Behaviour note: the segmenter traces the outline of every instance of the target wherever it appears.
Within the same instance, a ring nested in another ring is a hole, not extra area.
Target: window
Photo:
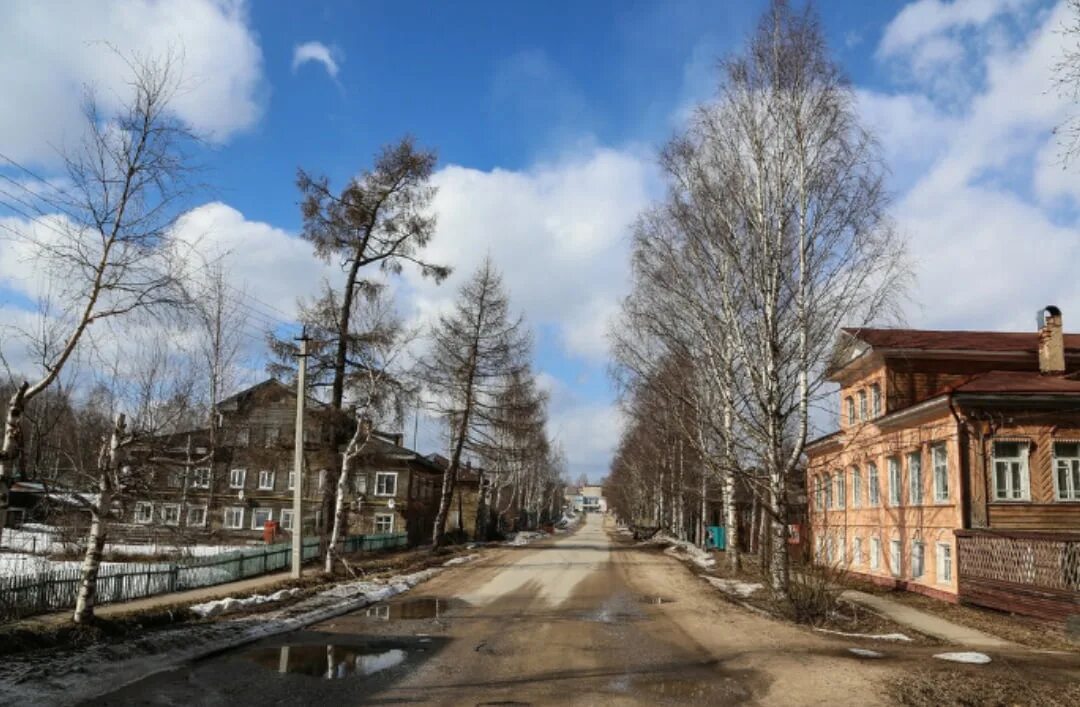
[[[831,535],[827,538],[827,562],[831,565],[835,563],[836,556],[835,537]]]
[[[239,529],[243,528],[244,511],[244,507],[226,507],[224,510],[224,520],[223,524],[226,529]]]
[[[859,468],[856,466],[851,469],[851,506],[854,508],[861,506],[862,488],[862,477]]]
[[[287,490],[294,490],[296,481],[296,471],[289,471],[287,478]]]
[[[845,504],[846,491],[845,476],[842,471],[837,471],[834,477],[836,485],[836,502],[837,508],[844,508]]]
[[[949,484],[947,454],[947,448],[945,444],[941,443],[932,447],[933,481],[934,479],[934,500],[937,502],[944,502],[949,500]]]
[[[174,469],[168,472],[167,483],[170,488],[182,488],[183,484],[183,471]]]
[[[853,398],[849,396],[846,399],[847,412],[848,424],[854,424],[856,420],[855,402]]]
[[[826,474],[824,478],[825,494],[825,504],[828,509],[834,507],[833,494],[833,484],[831,475]]]
[[[210,487],[211,473],[211,469],[207,467],[203,467],[194,469],[192,480],[192,488],[206,489]]]
[[[366,472],[358,472],[354,478],[354,488],[356,494],[367,494],[367,477]]]
[[[236,489],[240,489],[244,488],[246,476],[246,469],[230,469],[230,480],[229,482],[230,488]]]
[[[924,574],[924,543],[920,541],[913,541],[912,545],[911,566],[911,576],[916,579],[921,578]]]
[[[862,537],[854,537],[852,543],[852,565],[860,565],[863,561],[863,556]]]
[[[293,513],[292,509],[282,509],[280,513],[280,525],[282,529],[291,531],[293,528]]]
[[[168,526],[178,526],[180,521],[180,504],[168,503],[166,504],[162,504],[161,509],[162,522]]]
[[[871,386],[872,415],[876,418],[882,414],[881,397],[881,389],[879,384],[875,384]]]
[[[237,429],[236,438],[236,446],[241,447],[247,447],[250,443],[250,432],[248,426],[244,426]]]
[[[1056,499],[1064,501],[1080,501],[1080,442],[1054,442],[1054,463],[1056,486]]]
[[[818,511],[825,509],[825,481],[823,477],[819,475],[820,476],[815,477],[815,507]]]
[[[893,576],[899,577],[901,574],[902,552],[902,542],[898,539],[892,539],[890,545],[890,555],[891,569]]]
[[[394,524],[394,514],[376,514],[374,520],[374,533],[392,533]]]
[[[375,496],[396,496],[397,472],[377,472],[375,476]]]
[[[947,584],[951,583],[952,577],[952,552],[951,545],[947,543],[938,543],[936,555],[936,578],[938,583]]]
[[[880,569],[881,551],[881,543],[880,538],[875,537],[871,538],[870,549],[870,567],[873,569]]]
[[[321,492],[324,489],[326,482],[328,471],[327,469],[320,469],[318,473],[318,488]]]
[[[278,445],[280,430],[278,427],[266,427],[264,431],[264,446],[268,448]]]
[[[204,504],[199,506],[189,506],[187,510],[187,526],[192,527],[203,527],[206,523],[206,514],[207,508]]]
[[[993,446],[994,468],[995,501],[1029,500],[1028,446],[1027,442],[995,442]]]
[[[815,556],[819,563],[823,563],[825,561],[824,550],[824,537],[818,534],[815,539],[815,547],[816,545]]]
[[[909,490],[909,501],[910,505],[915,506],[922,505],[923,499],[921,465],[921,452],[917,451],[907,454]]]
[[[268,521],[272,520],[272,509],[268,508],[257,508],[253,511],[252,518],[252,530],[262,530]]]
[[[858,395],[859,399],[859,412],[860,420],[864,421],[868,419],[868,407],[867,392],[864,390],[860,390]]]
[[[868,504],[872,507],[878,506],[880,502],[880,491],[877,465],[873,462],[869,462],[867,465]]]
[[[889,504],[895,506],[899,506],[901,502],[901,477],[900,462],[898,458],[892,457],[888,459],[889,489]]]
[[[274,471],[264,470],[259,472],[258,485],[258,489],[263,490],[274,490]]]
[[[135,504],[134,515],[134,519],[136,523],[147,524],[152,522],[153,518],[153,504],[148,502],[138,502]]]

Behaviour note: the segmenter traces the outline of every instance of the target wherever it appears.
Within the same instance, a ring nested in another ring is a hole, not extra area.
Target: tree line
[[[889,219],[884,167],[877,143],[858,119],[853,89],[829,52],[817,17],[811,8],[797,10],[778,0],[770,5],[743,50],[720,61],[716,95],[695,107],[686,125],[664,148],[659,159],[667,185],[666,198],[638,218],[632,240],[632,285],[613,330],[614,372],[628,424],[614,458],[607,487],[616,511],[626,519],[668,527],[682,537],[701,541],[709,503],[723,502],[728,561],[738,568],[740,559],[736,500],[743,496],[762,514],[763,570],[775,591],[788,587],[788,508],[790,484],[801,474],[803,451],[827,383],[826,376],[838,329],[893,316],[909,277],[904,245]]]
[[[150,493],[155,465],[175,467],[176,458],[157,457],[153,441],[182,430],[209,429],[210,445],[186,463],[212,466],[221,435],[216,403],[235,391],[244,374],[243,351],[251,343],[249,329],[268,323],[228,277],[230,253],[206,254],[176,234],[189,197],[196,192],[198,137],[169,110],[182,81],[181,67],[173,54],[124,57],[131,71],[129,99],[114,113],[103,114],[91,93],[86,94],[86,139],[63,155],[65,179],[47,192],[5,204],[27,217],[31,225],[7,229],[32,260],[28,268],[49,282],[33,325],[6,329],[0,348],[8,379],[0,387],[4,428],[0,459],[0,533],[6,525],[9,487],[20,476],[66,487],[89,515],[76,622],[92,619],[97,574],[110,528],[137,501]],[[403,425],[405,411],[422,405],[442,421],[448,460],[432,541],[435,550],[445,541],[449,505],[463,469],[477,469],[481,476],[477,531],[486,536],[513,525],[532,527],[561,512],[565,457],[546,433],[547,401],[531,368],[532,341],[523,319],[512,312],[508,291],[495,265],[487,258],[460,288],[452,308],[428,327],[408,326],[396,309],[391,281],[408,267],[440,283],[452,273],[449,265],[429,262],[423,254],[436,229],[431,178],[437,162],[435,154],[406,137],[382,149],[371,165],[336,193],[327,179],[298,171],[304,239],[311,244],[314,256],[341,267],[343,278],[324,282],[317,297],[299,301],[296,320],[309,340],[309,394],[325,401],[333,412],[333,440],[343,451],[322,489],[326,571],[334,569],[338,539],[345,533],[345,494],[376,430]],[[297,342],[277,329],[258,342],[268,350],[271,373],[288,378],[295,374]],[[2,350],[16,343],[33,363],[11,367]]]

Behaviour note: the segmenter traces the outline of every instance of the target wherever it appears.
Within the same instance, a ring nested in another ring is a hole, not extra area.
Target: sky
[[[537,372],[550,397],[550,432],[565,448],[572,476],[603,477],[619,435],[620,419],[608,370],[606,331],[628,284],[628,234],[636,216],[665,191],[655,156],[697,103],[711,98],[721,57],[742,47],[766,3],[705,0],[547,2],[260,2],[185,0],[75,2],[16,0],[0,4],[0,154],[48,180],[60,176],[59,150],[78,141],[82,90],[89,85],[106,105],[123,94],[124,67],[111,50],[152,54],[172,47],[182,52],[185,84],[173,105],[178,116],[207,138],[199,159],[207,187],[193,197],[177,228],[198,236],[203,247],[229,253],[233,283],[250,294],[252,338],[271,319],[290,319],[297,297],[310,296],[337,269],[316,260],[301,239],[295,170],[325,175],[338,187],[370,164],[379,147],[407,134],[438,152],[437,232],[426,257],[455,267],[454,275],[439,287],[407,271],[397,287],[403,315],[422,322],[448,307],[461,283],[488,254],[502,271],[514,305],[534,331]],[[1076,110],[1054,86],[1052,69],[1071,40],[1061,31],[1070,18],[1064,3],[1029,0],[822,1],[817,4],[832,54],[852,81],[862,121],[877,134],[889,171],[893,218],[909,245],[916,278],[904,324],[917,327],[1032,330],[1037,309],[1051,303],[1080,318],[1079,167],[1064,167],[1054,130]],[[31,255],[0,238],[0,326],[24,322],[45,285],[25,267]],[[22,214],[0,208],[0,226],[33,227]],[[0,327],[0,349],[18,366],[17,344]],[[0,175],[24,183],[27,176],[0,158]],[[425,424],[419,451],[433,451],[437,439]]]

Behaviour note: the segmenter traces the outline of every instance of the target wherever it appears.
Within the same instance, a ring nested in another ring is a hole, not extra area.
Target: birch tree
[[[430,349],[418,368],[433,400],[434,411],[447,422],[450,433],[450,459],[444,474],[441,497],[433,533],[433,546],[436,551],[442,545],[447,517],[465,453],[481,455],[495,445],[491,429],[507,412],[498,402],[498,396],[513,375],[524,370],[531,343],[520,318],[511,319],[509,300],[500,276],[488,257],[460,290],[453,311],[439,319],[432,331]]]
[[[60,339],[35,378],[23,380],[13,391],[7,406],[0,460],[0,529],[5,525],[13,462],[22,447],[23,415],[27,404],[53,387],[91,329],[106,320],[127,316],[136,311],[183,304],[186,297],[178,279],[180,270],[171,231],[179,209],[179,200],[188,190],[194,135],[168,109],[181,81],[180,67],[170,54],[160,58],[131,57],[127,60],[130,72],[128,100],[113,114],[102,114],[91,92],[85,100],[86,136],[80,146],[64,155],[68,186],[46,205],[60,214],[19,234],[18,240],[34,255],[33,267],[50,280],[54,323]]]

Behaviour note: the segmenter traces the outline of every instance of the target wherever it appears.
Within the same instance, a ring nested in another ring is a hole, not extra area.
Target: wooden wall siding
[[[959,582],[959,597],[961,601],[1052,620],[1064,620],[1080,612],[1080,533],[1056,536],[1045,534],[1005,534],[980,531],[957,531],[957,551]]]
[[[1037,359],[1033,354],[1029,362],[998,360],[982,361],[921,358],[890,358],[885,361],[887,400],[887,411],[892,412],[930,398],[944,389],[964,382],[974,375],[995,370],[1037,370]]]
[[[1059,530],[1074,531],[1080,528],[1080,503],[1066,503],[1033,504],[1023,503],[991,503],[989,507],[990,527],[1027,530]]]

